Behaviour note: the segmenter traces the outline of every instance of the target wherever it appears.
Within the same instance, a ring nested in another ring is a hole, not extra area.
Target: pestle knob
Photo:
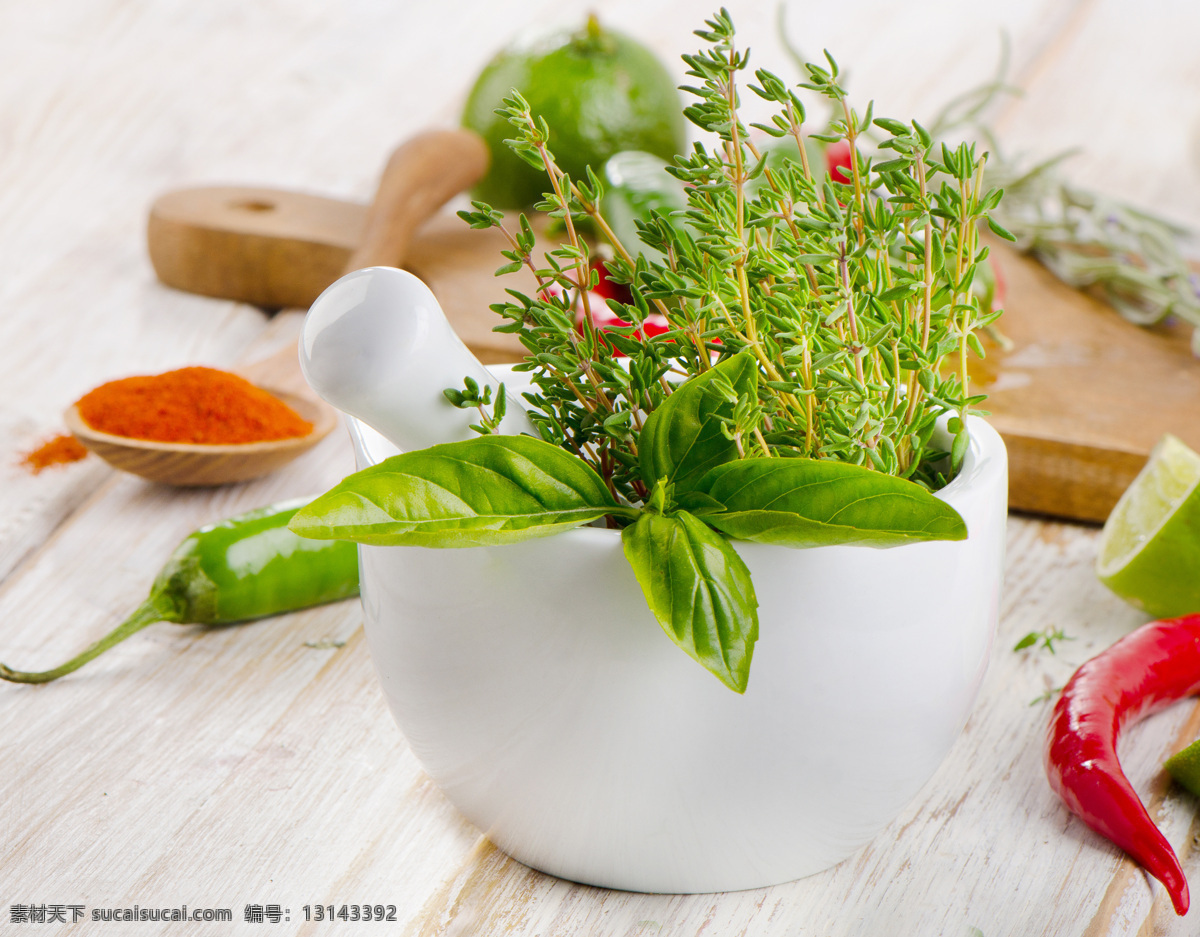
[[[469,439],[477,434],[468,427],[480,419],[477,410],[456,408],[446,400],[443,390],[462,388],[466,375],[496,391],[500,383],[477,359],[452,329],[434,295],[420,279],[408,272],[393,267],[370,267],[347,274],[332,284],[313,302],[304,323],[300,341],[300,365],[309,384],[328,403],[369,425],[402,450],[416,450],[436,444]],[[510,395],[499,433],[538,435],[516,395]]]

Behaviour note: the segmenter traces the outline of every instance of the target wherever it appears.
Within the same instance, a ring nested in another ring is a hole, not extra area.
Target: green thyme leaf
[[[1021,651],[1038,645],[1052,654],[1057,654],[1056,642],[1075,640],[1072,636],[1067,635],[1060,627],[1050,626],[1040,631],[1031,631],[1021,638],[1013,647],[1013,651]]]
[[[987,224],[991,231],[1000,237],[1013,242],[1017,240],[1016,236],[1006,228],[998,222],[989,214],[986,217]]]

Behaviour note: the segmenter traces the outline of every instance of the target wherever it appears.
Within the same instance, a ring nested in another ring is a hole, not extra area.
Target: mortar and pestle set
[[[734,694],[677,649],[652,616],[624,556],[619,532],[589,527],[508,546],[466,549],[359,546],[366,635],[386,698],[414,754],[450,801],[500,848],[534,868],[577,882],[642,892],[730,891],[784,882],[828,868],[855,852],[897,817],[945,758],[965,722],[983,677],[997,618],[1004,549],[1007,479],[1003,442],[991,427],[976,419],[962,471],[938,496],[957,508],[971,532],[966,541],[920,543],[893,550],[843,546],[798,550],[737,541],[735,547],[750,568],[759,600],[760,634],[753,678],[745,694]],[[376,263],[397,261],[417,212],[409,211],[407,229],[366,224],[372,247],[354,253],[353,269],[313,301],[301,334],[300,363],[311,388],[348,419],[360,469],[403,451],[471,437],[471,414],[453,407],[441,393],[471,377],[482,387],[505,381],[509,405],[501,433],[534,432],[519,402],[528,375],[482,365],[447,319],[435,294],[412,273]],[[165,208],[150,232],[170,223]],[[367,218],[379,218],[380,198]]]

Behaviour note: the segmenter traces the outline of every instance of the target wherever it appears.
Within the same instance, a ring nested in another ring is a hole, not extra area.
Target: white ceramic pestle
[[[476,436],[470,425],[479,421],[478,410],[455,408],[442,394],[446,388],[462,388],[466,375],[496,391],[500,382],[482,365],[452,329],[433,293],[417,276],[397,268],[377,266],[351,272],[330,285],[311,306],[304,323],[300,341],[300,363],[307,382],[327,402],[373,428],[405,452]],[[519,400],[510,394],[499,433],[537,435]]]

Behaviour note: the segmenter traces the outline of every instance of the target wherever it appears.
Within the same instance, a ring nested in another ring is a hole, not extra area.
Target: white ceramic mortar
[[[390,707],[414,753],[447,797],[500,848],[530,866],[576,882],[638,891],[689,892],[736,890],[788,881],[829,867],[861,848],[899,814],[943,760],[967,718],[983,676],[997,619],[1004,549],[1007,481],[1004,443],[986,422],[971,421],[972,443],[959,477],[938,495],[962,513],[970,532],[967,541],[917,544],[885,550],[846,546],[801,550],[739,542],[735,546],[750,568],[760,604],[760,630],[747,691],[739,697],[672,644],[648,610],[615,532],[588,527],[510,547],[441,550],[401,547],[359,547],[367,639]],[[353,430],[360,468],[398,450],[358,423]]]
[[[759,598],[760,634],[745,695],[735,694],[673,644],[648,610],[615,531],[588,527],[511,546],[467,549],[359,547],[367,639],[390,707],[412,750],[447,797],[501,848],[529,866],[578,882],[639,891],[688,892],[733,890],[779,883],[822,870],[852,854],[895,818],[942,762],[970,712],[985,669],[997,618],[1005,538],[1007,475],[1004,443],[986,422],[971,420],[971,442],[960,475],[940,493],[967,521],[968,539],[891,548],[833,547],[805,550],[738,542]],[[311,384],[331,403],[373,425],[350,421],[360,469],[400,451],[375,429],[408,449],[468,437],[475,413],[452,408],[440,393],[470,375],[481,383],[496,383],[451,331],[433,295],[413,276],[391,268],[369,268],[338,280],[313,306],[305,325],[300,358]],[[510,393],[506,432],[520,432],[529,425],[515,404],[528,376],[496,371]]]

